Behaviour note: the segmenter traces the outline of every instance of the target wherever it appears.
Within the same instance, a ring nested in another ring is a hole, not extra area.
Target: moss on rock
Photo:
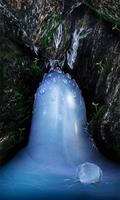
[[[38,63],[33,63],[36,58],[31,58],[17,46],[8,39],[4,38],[1,39],[0,56],[0,73],[1,71],[0,80],[0,136],[0,160],[8,154],[13,153],[27,142],[30,125],[31,119],[32,110],[34,94],[37,86],[43,75],[42,70]]]

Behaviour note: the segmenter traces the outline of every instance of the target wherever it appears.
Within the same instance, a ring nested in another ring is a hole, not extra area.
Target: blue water
[[[36,93],[33,111],[33,116],[30,135],[30,138],[28,146],[20,152],[6,165],[0,168],[0,199],[53,199],[53,198],[60,199],[68,198],[71,199],[103,199],[107,198],[112,199],[120,199],[119,185],[120,181],[120,166],[117,166],[103,158],[93,144],[88,135],[86,126],[87,122],[86,117],[86,113],[84,101],[80,90],[75,82],[68,76],[61,72],[56,70],[49,73],[43,80]],[[85,162],[90,162],[94,163],[100,167],[103,174],[102,179],[99,183],[91,184],[84,184],[80,183],[77,172],[78,166]]]

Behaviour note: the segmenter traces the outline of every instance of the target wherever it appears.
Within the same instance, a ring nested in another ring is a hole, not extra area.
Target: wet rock
[[[8,34],[11,32],[10,36],[13,38],[14,37],[19,39],[19,42],[23,42],[36,52],[34,53],[38,54],[40,50],[41,51],[44,51],[44,55],[45,57],[45,52],[52,57],[57,57],[58,54],[60,54],[61,50],[63,54],[63,52],[70,38],[70,21],[69,17],[67,17],[63,19],[62,14],[63,10],[64,10],[63,6],[59,1],[55,0],[44,0],[40,1],[36,0],[36,1],[31,0],[26,2],[13,0],[14,1],[2,1],[0,5],[0,9],[5,19],[5,27],[6,31]],[[64,34],[62,33],[63,37],[58,49],[57,50],[54,41],[54,36],[58,31],[59,25],[63,26],[62,27],[62,32],[64,32]],[[53,52],[55,53],[50,53]]]
[[[36,1],[30,0],[25,1],[10,0],[8,1],[2,0],[0,4],[0,11],[4,17],[5,23],[5,29],[12,38],[18,38],[20,42],[24,42],[25,44],[30,46],[30,48],[34,50],[37,55],[42,51],[44,52],[44,57],[50,57],[56,59],[62,57],[68,46],[71,36],[71,23],[72,23],[70,14],[75,8],[84,4],[90,9],[98,13],[102,17],[107,19],[107,20],[112,22],[116,26],[113,28],[117,29],[120,23],[119,8],[119,2],[115,0],[107,2],[109,0],[101,1],[77,0],[69,0],[71,1],[65,0],[35,0]],[[62,28],[62,39],[59,45],[59,48],[56,48],[54,39],[54,35],[59,32],[59,26],[63,27]]]
[[[33,98],[37,85],[41,78],[42,74],[40,70],[38,70],[38,65],[28,56],[28,52],[26,52],[7,38],[1,35],[0,38],[0,95],[0,164],[12,155],[15,154],[20,147],[25,145],[27,141],[31,119],[32,112]]]
[[[120,119],[120,105],[119,101],[120,97],[120,44],[120,37],[119,30],[114,30],[111,25],[107,22],[103,20],[101,21],[99,17],[98,17],[88,10],[84,9],[82,10],[83,12],[81,16],[79,14],[79,8],[77,15],[77,11],[73,12],[73,19],[80,20],[79,27],[85,27],[87,32],[87,30],[91,29],[91,32],[83,38],[79,39],[79,46],[77,54],[76,62],[74,64],[74,69],[72,73],[74,72],[74,76],[78,83],[82,88],[85,98],[88,112],[88,116],[92,129],[92,133],[94,137],[97,144],[101,150],[105,154],[111,158],[120,160]]]

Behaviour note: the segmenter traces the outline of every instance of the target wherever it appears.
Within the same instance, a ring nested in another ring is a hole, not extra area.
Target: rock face
[[[65,1],[57,0],[29,0],[25,1],[10,0],[8,1],[2,0],[0,4],[0,12],[1,18],[0,27],[1,25],[0,31],[3,35],[5,33],[16,40],[21,45],[22,43],[30,47],[41,59],[41,54],[45,59],[50,59],[59,60],[64,58],[65,70],[70,72],[82,89],[86,102],[88,113],[88,117],[91,127],[91,132],[99,148],[110,157],[120,160],[120,80],[120,10],[120,5],[119,1],[111,0],[112,1],[104,0],[99,1],[87,0],[70,0],[72,1],[64,0]],[[5,92],[7,91],[9,95],[7,93],[7,101],[4,101],[3,109],[2,113],[9,113],[9,109],[5,111],[4,107],[11,102],[11,95],[14,96],[13,92],[13,85],[11,91],[11,72],[15,78],[15,85],[20,81],[20,90],[27,89],[22,96],[22,98],[33,97],[34,88],[30,94],[30,89],[25,80],[27,76],[30,82],[32,69],[40,75],[35,74],[32,78],[35,82],[32,87],[35,87],[41,78],[37,60],[34,60],[34,64],[32,65],[30,58],[22,55],[22,58],[28,61],[23,65],[20,63],[15,64],[14,59],[6,60],[10,57],[3,52],[5,51],[4,43],[6,44],[5,40],[0,48],[3,53],[1,57],[2,66],[6,63],[10,63],[10,71],[7,76],[1,79],[1,88],[3,88],[3,82],[5,82],[4,87],[4,91],[0,89],[1,95],[1,103],[3,98],[5,98]],[[69,69],[67,57],[68,53],[73,56],[72,64],[73,70]],[[1,129],[1,139],[5,133],[4,122]],[[25,126],[21,125],[16,128],[21,130]],[[8,121],[10,121],[10,116],[5,125],[9,127]],[[21,82],[20,77],[25,77],[24,81]],[[25,74],[25,76],[22,75],[18,76],[19,72]],[[78,39],[74,41],[73,34]],[[13,122],[11,128],[12,130],[15,124]],[[4,72],[5,74],[7,70],[5,66]],[[11,49],[12,44],[8,45]],[[28,104],[25,99],[25,105]],[[18,51],[15,56],[19,55]],[[29,67],[33,65],[33,69]],[[14,69],[18,70],[14,73]],[[17,68],[13,67],[18,66]]]
[[[6,160],[9,156],[13,154],[22,146],[27,142],[31,119],[32,107],[33,97],[36,89],[35,87],[38,83],[42,74],[37,64],[35,64],[34,60],[31,60],[25,51],[21,50],[22,49],[7,38],[1,35],[0,38],[0,95],[0,163]]]
[[[100,20],[91,11],[84,9],[80,18],[78,9],[78,16],[77,11],[73,12],[73,18],[81,20],[79,26],[83,27],[84,23],[87,30],[91,29],[91,31],[86,37],[79,40],[79,44],[78,53],[76,61],[74,65],[74,77],[79,85],[81,86],[86,100],[87,109],[90,115],[88,115],[92,129],[92,133],[99,148],[108,156],[114,159],[120,159],[120,112],[119,106],[120,107],[119,101],[120,97],[120,86],[119,82],[120,76],[119,70],[120,72],[120,35],[118,30],[113,30],[110,24]]]
[[[20,40],[24,41],[24,43],[28,45],[37,53],[40,51],[44,51],[44,57],[46,54],[56,59],[61,56],[60,52],[64,52],[66,49],[70,39],[71,33],[71,24],[70,13],[77,7],[84,4],[88,7],[96,12],[101,16],[107,19],[116,25],[120,23],[119,6],[119,2],[114,0],[108,1],[109,0],[103,1],[104,0],[99,1],[81,0],[51,0],[29,0],[25,1],[10,0],[8,1],[2,0],[0,4],[0,9],[5,19],[5,28],[8,33],[13,37],[17,38]],[[58,34],[60,26],[62,26],[61,30],[61,34],[63,34],[62,42],[56,47],[54,39],[55,34]]]
[[[58,2],[60,1],[54,0],[40,0],[42,1],[37,0],[33,1],[34,0],[22,1],[18,1],[15,0],[11,1],[2,1],[1,4],[0,8],[5,18],[5,28],[8,33],[12,32],[11,33],[11,36],[23,41],[23,42],[31,47],[35,52],[37,54],[39,50],[46,50],[46,54],[50,54],[54,51],[56,58],[58,53],[60,54],[60,51],[64,51],[66,44],[69,40],[70,39],[69,32],[70,22],[69,18],[67,18],[63,19],[61,14],[63,5]],[[65,31],[64,32],[66,37],[62,38],[62,42],[61,45],[57,50],[55,53],[55,45],[53,39],[55,33],[57,33],[58,29],[61,24],[62,28],[61,32]],[[45,57],[45,52],[44,55]]]
[[[120,24],[120,2],[116,0],[84,0],[85,4],[87,5],[92,9],[97,11],[95,12],[97,12],[101,15],[102,15],[106,18],[108,18],[111,22],[115,22],[116,24]]]
[[[90,103],[95,102],[93,103],[94,109],[94,115],[92,118],[92,123],[93,131],[95,139],[100,146],[102,150],[104,149],[107,154],[114,158],[116,157],[120,158],[120,145],[119,147],[120,141],[120,111],[119,107],[120,107],[119,101],[120,97],[120,86],[119,82],[120,76],[120,36],[119,31],[112,30],[112,27],[97,18],[90,12],[85,12],[81,20],[83,23],[85,18],[87,18],[87,29],[92,28],[91,33],[85,38],[80,40],[79,50],[78,57],[79,61],[76,63],[75,72],[75,76],[79,83],[83,87],[83,91],[87,94],[86,98],[86,102],[88,102],[88,108],[90,112]],[[90,95],[92,98],[90,101]]]
[[[34,50],[36,54],[43,52],[43,56],[47,58],[49,57],[55,59],[62,58],[67,49],[69,45],[72,33],[72,29],[73,23],[71,19],[71,13],[75,8],[84,4],[90,9],[94,10],[98,14],[102,17],[110,21],[114,24],[114,29],[119,29],[116,25],[120,24],[119,9],[119,2],[115,1],[111,1],[108,6],[108,1],[94,1],[84,0],[86,1],[78,0],[69,0],[71,1],[65,0],[35,0],[36,1],[30,0],[25,1],[10,0],[8,1],[2,0],[0,4],[0,11],[4,19],[4,23],[5,29],[8,35],[19,40],[19,43],[23,42],[24,43]],[[56,41],[55,37],[59,37],[60,38]]]

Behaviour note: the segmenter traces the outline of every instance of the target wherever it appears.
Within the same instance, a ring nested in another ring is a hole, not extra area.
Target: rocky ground
[[[39,83],[46,71],[43,66],[43,62],[49,58],[56,59],[62,59],[71,45],[73,30],[82,28],[85,36],[80,38],[77,57],[73,71],[68,66],[67,61],[65,61],[64,70],[70,73],[80,86],[83,92],[87,108],[88,118],[90,125],[91,133],[94,138],[99,149],[110,158],[120,161],[120,75],[120,3],[116,0],[92,1],[87,0],[83,1],[79,0],[64,1],[52,0],[38,0],[34,1],[30,0],[24,1],[10,0],[8,1],[2,0],[0,4],[0,90],[0,161],[2,162],[9,155],[16,151],[27,142],[31,119],[34,94]],[[57,34],[62,25],[61,38],[60,43],[55,43],[55,34]]]

